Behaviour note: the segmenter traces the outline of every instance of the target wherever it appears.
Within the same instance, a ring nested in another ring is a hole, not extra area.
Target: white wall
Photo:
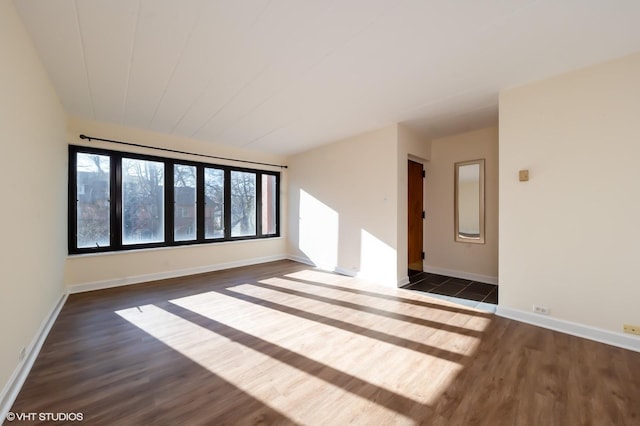
[[[397,222],[398,187],[397,182],[397,126],[393,125],[382,129],[352,137],[293,156],[289,158],[289,253],[296,258],[312,262],[322,267],[368,278],[392,286],[397,285]]]
[[[22,347],[29,348],[41,326],[64,294],[63,270],[66,247],[66,173],[67,153],[65,137],[65,116],[54,90],[11,1],[1,0],[0,5],[0,51],[3,55],[0,70],[0,135],[3,151],[0,161],[0,179],[2,183],[2,207],[0,211],[0,222],[2,226],[2,243],[0,293],[0,389],[7,391],[10,379],[19,369],[18,353]]]
[[[427,212],[425,246],[426,250],[425,270],[448,275],[463,277],[496,284],[498,279],[498,128],[493,127],[432,140],[431,145],[431,160],[427,171],[426,190],[426,206]],[[454,238],[454,163],[459,162],[485,158],[485,244],[456,242]]]
[[[533,303],[547,307],[553,317],[617,332],[622,331],[622,323],[640,324],[640,248],[640,228],[635,226],[640,215],[640,53],[631,56],[502,92],[500,100],[500,306],[531,312]],[[519,169],[530,169],[530,181],[518,182]]]
[[[65,282],[72,292],[111,285],[127,284],[137,282],[209,271],[224,268],[284,258],[286,254],[287,208],[287,171],[283,169],[265,166],[251,165],[251,168],[281,171],[281,237],[271,239],[207,244],[199,245],[98,254],[68,256],[66,261]],[[193,156],[125,146],[104,142],[89,142],[79,139],[80,134],[166,148],[183,151],[276,164],[284,164],[285,157],[225,146],[207,143],[177,136],[167,135],[113,125],[71,118],[68,123],[67,139],[69,144],[91,146],[130,152],[138,152],[174,158],[182,158],[218,164],[239,164]]]

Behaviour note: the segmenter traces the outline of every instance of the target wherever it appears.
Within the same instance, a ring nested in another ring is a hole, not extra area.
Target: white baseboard
[[[398,283],[397,286],[399,287],[403,287],[409,284],[410,282],[409,276],[408,275],[398,279]]]
[[[491,284],[498,285],[498,277],[494,276],[490,276],[449,269],[430,266],[428,265],[423,265],[424,272],[425,272],[469,280],[479,282]]]
[[[408,275],[397,280],[397,283],[385,282],[381,282],[377,280],[377,277],[374,277],[363,274],[359,271],[334,265],[322,264],[317,264],[310,259],[302,256],[294,255],[289,255],[286,257],[290,260],[309,265],[323,270],[332,272],[351,277],[358,278],[388,286],[393,285],[400,287],[409,283],[409,279]]]
[[[324,263],[317,263],[309,258],[303,256],[293,255],[287,255],[287,259],[311,266],[325,271],[334,272],[339,274],[353,277],[357,276],[358,272],[345,268],[335,265]]]
[[[317,263],[309,258],[302,256],[288,254],[287,259],[300,263],[304,264],[326,271],[330,272],[334,272],[338,274],[347,276],[352,277],[357,277],[360,272],[353,270],[334,265],[323,263]]]
[[[308,258],[296,255],[288,254],[287,259],[300,263],[306,264],[310,266],[315,266],[315,264]]]
[[[359,276],[359,272],[354,270],[337,266],[333,268],[333,271],[339,274],[351,277],[357,277]]]
[[[275,255],[264,257],[247,259],[231,262],[203,266],[201,267],[181,269],[157,273],[140,275],[86,283],[68,286],[68,290],[70,294],[85,292],[134,284],[198,274],[239,267],[253,265],[287,259],[286,255]]]
[[[24,383],[41,349],[43,344],[60,312],[68,296],[67,291],[60,296],[58,301],[49,313],[44,319],[31,342],[25,349],[25,357],[16,367],[13,373],[2,391],[0,395],[0,423],[5,419]]]
[[[640,337],[636,337],[622,333],[615,332],[594,327],[582,324],[516,309],[505,307],[499,305],[496,311],[496,315],[541,327],[587,339],[634,351],[640,352]]]
[[[288,254],[287,259],[318,268],[319,269],[336,273],[352,277],[356,277],[358,274],[358,272],[345,268],[335,265],[325,264],[319,264],[306,257],[302,256]]]

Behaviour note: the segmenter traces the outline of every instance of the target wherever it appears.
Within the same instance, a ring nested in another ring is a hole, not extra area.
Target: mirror
[[[485,159],[478,160],[468,161],[455,163],[454,208],[455,236],[455,241],[460,242],[485,244],[484,202],[485,198],[484,191],[484,173]]]

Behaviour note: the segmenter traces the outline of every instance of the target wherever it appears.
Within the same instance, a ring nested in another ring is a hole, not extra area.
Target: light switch
[[[528,181],[529,179],[529,171],[527,170],[520,170],[519,173],[519,180],[522,181]]]

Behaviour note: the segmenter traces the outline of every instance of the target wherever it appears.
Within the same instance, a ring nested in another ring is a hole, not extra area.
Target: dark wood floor
[[[86,424],[124,425],[131,424],[355,424],[516,425],[640,425],[640,354],[512,321],[412,292],[371,286],[347,277],[324,273],[287,260],[263,265],[70,296],[13,407],[14,412],[82,412]]]

